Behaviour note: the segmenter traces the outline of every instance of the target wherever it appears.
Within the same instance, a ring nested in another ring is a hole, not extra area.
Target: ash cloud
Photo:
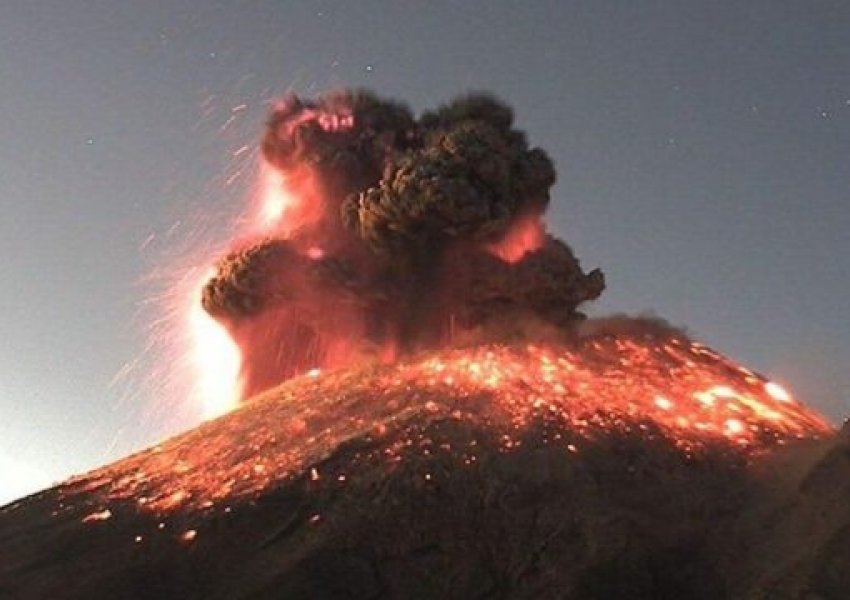
[[[556,177],[553,163],[543,150],[530,146],[525,134],[514,127],[512,109],[488,94],[470,94],[416,117],[406,106],[361,90],[343,90],[307,100],[290,94],[272,111],[261,143],[264,160],[283,177],[287,192],[295,199],[266,237],[236,248],[219,262],[217,272],[205,287],[202,302],[207,312],[224,324],[242,349],[247,395],[315,366],[343,366],[361,352],[390,356],[447,343],[464,332],[502,326],[506,320],[534,320],[568,331],[584,318],[578,306],[599,296],[605,285],[601,271],[584,272],[568,244],[546,234],[543,218]]]

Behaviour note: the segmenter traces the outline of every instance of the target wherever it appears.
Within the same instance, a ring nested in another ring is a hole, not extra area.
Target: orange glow
[[[215,273],[212,269],[200,280],[192,297],[188,318],[193,353],[192,360],[196,373],[196,382],[193,394],[203,408],[204,419],[214,418],[236,408],[240,394],[239,376],[241,364],[240,350],[225,328],[206,313],[201,305],[201,292],[204,284]]]
[[[503,238],[487,247],[490,252],[508,263],[516,263],[527,254],[541,247],[545,239],[544,227],[539,215],[534,214],[518,218],[507,232]]]
[[[749,457],[797,440],[817,438],[833,430],[817,413],[791,399],[776,398],[770,383],[705,347],[683,338],[590,338],[575,344],[489,345],[439,351],[400,363],[368,366],[362,370],[311,372],[255,397],[226,417],[70,483],[66,492],[72,495],[76,489],[99,492],[102,502],[130,500],[142,511],[165,514],[180,510],[228,510],[234,499],[254,497],[270,486],[302,476],[316,486],[350,481],[351,472],[320,472],[318,465],[339,445],[354,439],[373,439],[374,449],[360,459],[393,464],[421,446],[423,431],[406,423],[467,422],[473,432],[482,422],[504,452],[512,451],[536,435],[543,444],[556,444],[569,454],[580,454],[584,445],[606,435],[640,435],[649,441],[667,440],[687,458],[720,449]],[[478,439],[460,439],[444,451],[452,453],[463,468],[476,468]]]

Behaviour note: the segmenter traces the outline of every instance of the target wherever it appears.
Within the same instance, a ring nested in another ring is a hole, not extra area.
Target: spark
[[[228,187],[234,183],[242,174],[242,170],[237,170],[237,171],[228,177],[225,182],[225,186]]]
[[[180,539],[182,542],[187,543],[191,542],[195,540],[197,536],[197,530],[191,529],[186,531],[181,534]]]
[[[237,118],[237,114],[231,114],[220,127],[219,130],[222,133],[231,125],[235,122]]]
[[[146,238],[140,245],[139,247],[139,251],[142,251],[146,249],[149,245],[155,239],[156,235],[155,233],[150,233]]]

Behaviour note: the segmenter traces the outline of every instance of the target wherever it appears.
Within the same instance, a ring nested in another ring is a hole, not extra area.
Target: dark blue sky
[[[478,1],[320,2],[176,0],[3,0],[0,11],[0,281],[0,502],[40,477],[54,479],[117,457],[190,423],[183,407],[150,409],[164,382],[150,383],[157,357],[145,352],[148,297],[163,290],[162,265],[177,265],[207,240],[220,238],[250,192],[250,160],[232,156],[244,144],[255,145],[269,100],[289,89],[310,95],[339,85],[368,86],[422,110],[468,89],[492,90],[515,106],[520,126],[552,155],[560,171],[549,221],[589,267],[602,266],[610,287],[592,313],[653,311],[722,351],[786,383],[801,398],[837,420],[850,412],[850,169],[850,4],[843,1],[749,2]],[[139,360],[130,377],[109,385],[125,364]]]

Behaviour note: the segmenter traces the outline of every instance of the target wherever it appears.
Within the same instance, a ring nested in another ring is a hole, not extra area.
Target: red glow
[[[286,282],[289,302],[283,307],[270,309],[249,319],[217,322],[206,314],[200,303],[201,284],[193,289],[188,321],[194,343],[193,358],[206,416],[214,416],[232,408],[239,399],[249,397],[292,377],[317,367],[340,367],[350,364],[352,352],[351,340],[363,338],[363,317],[352,303],[330,298],[315,289],[302,265],[285,263],[275,275]],[[286,240],[306,259],[316,262],[346,243],[347,238],[336,219],[328,218],[327,211],[339,212],[338,201],[327,197],[310,167],[293,168],[284,175],[263,161],[260,171],[260,189],[244,235],[234,234],[233,249],[246,246],[268,237]]]
[[[519,217],[502,238],[498,241],[488,246],[489,251],[506,262],[516,263],[527,254],[541,247],[545,240],[545,228],[539,215],[535,214]]]

